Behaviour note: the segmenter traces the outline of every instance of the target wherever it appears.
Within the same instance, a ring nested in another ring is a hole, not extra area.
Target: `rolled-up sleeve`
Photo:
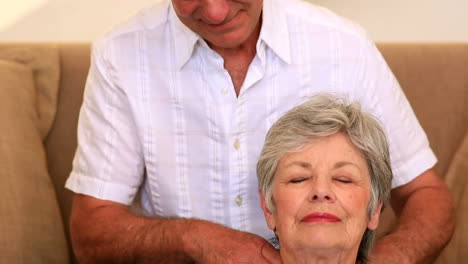
[[[133,115],[125,89],[119,85],[119,76],[112,64],[113,50],[109,44],[102,41],[93,45],[91,65],[86,85],[83,102],[80,112],[78,127],[78,145],[74,159],[72,171],[66,183],[66,187],[74,192],[89,195],[100,199],[113,201],[127,205],[131,203],[143,179],[144,164],[141,144]]]
[[[403,185],[411,181],[425,171],[433,167],[437,161],[436,157],[430,147],[429,141],[412,108],[398,82],[382,56],[373,43],[369,41],[367,46],[368,48],[364,54],[366,66],[363,74],[367,81],[363,81],[365,88],[366,100],[370,100],[370,104],[374,109],[382,123],[387,135],[389,145],[390,157],[394,176],[392,184],[393,188]]]

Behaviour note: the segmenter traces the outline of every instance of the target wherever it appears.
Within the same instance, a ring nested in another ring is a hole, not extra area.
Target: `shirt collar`
[[[285,12],[282,11],[281,1],[271,0],[263,0],[262,21],[262,27],[258,42],[263,41],[268,46],[283,60],[287,63],[291,63],[290,42],[286,16]],[[178,69],[182,68],[192,55],[195,47],[198,41],[202,41],[202,38],[182,23],[175,12],[172,1],[169,1],[169,20],[173,29],[173,36],[174,46],[176,50],[175,55],[175,67]]]
[[[191,57],[196,44],[198,40],[202,39],[195,33],[182,23],[175,12],[174,8],[171,1],[169,1],[169,22],[173,30],[172,40],[173,40],[175,52],[174,56],[175,60],[175,64],[174,66],[178,69],[182,68]]]
[[[284,0],[275,1],[277,0],[263,0],[262,27],[259,39],[264,42],[268,46],[283,60],[287,63],[291,63],[290,42],[287,19],[284,10],[286,7],[281,5]]]

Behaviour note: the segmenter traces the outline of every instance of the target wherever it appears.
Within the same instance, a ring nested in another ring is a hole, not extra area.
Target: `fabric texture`
[[[29,67],[15,62],[0,60],[0,97],[3,101],[0,105],[0,234],[0,263],[68,263],[69,259],[66,239],[53,185],[48,174],[45,153],[42,141],[41,127],[37,107],[37,91],[34,80],[34,70]]]
[[[130,205],[142,182],[142,206],[148,215],[195,217],[223,224],[236,229],[252,232],[267,238],[273,235],[266,225],[259,203],[255,167],[267,130],[283,113],[315,94],[322,92],[334,93],[361,102],[364,111],[370,112],[381,120],[389,138],[392,165],[395,173],[394,187],[407,183],[426,170],[434,166],[436,161],[426,137],[400,87],[377,49],[360,28],[323,9],[306,2],[277,0],[264,0],[262,27],[254,58],[238,97],[236,97],[230,76],[223,68],[223,59],[209,48],[206,42],[182,24],[167,1],[144,11],[138,16],[112,32],[94,45],[92,61],[79,121],[78,146],[73,169],[66,186],[73,191]]]
[[[86,76],[89,69],[90,49],[90,45],[85,43],[62,43],[58,45],[60,57],[60,90],[57,105],[57,111],[53,126],[50,131],[45,142],[49,174],[56,188],[56,193],[61,210],[63,223],[69,223],[72,201],[72,193],[68,189],[64,188],[65,182],[69,175],[71,170],[73,157],[76,150],[76,136],[79,110],[82,103],[83,91],[85,86]],[[66,228],[67,238],[70,229]],[[72,253],[71,246],[69,252]]]
[[[18,63],[29,66],[32,70],[37,93],[36,94],[37,108],[39,120],[39,129],[42,139],[45,139],[52,125],[55,116],[59,82],[60,70],[58,49],[52,45],[48,44],[33,46],[11,44],[11,46],[7,45],[3,45],[0,48],[0,59],[5,60],[18,62]]]
[[[462,263],[468,259],[468,252],[466,248],[468,244],[468,133],[467,133],[460,147],[456,153],[448,169],[445,181],[449,188],[453,197],[456,216],[456,225],[454,234],[451,240],[438,259],[436,263]]]

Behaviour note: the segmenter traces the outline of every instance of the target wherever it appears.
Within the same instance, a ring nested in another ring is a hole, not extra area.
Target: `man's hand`
[[[269,264],[282,264],[279,252],[264,239],[256,235],[227,228],[219,225],[204,221],[194,223],[192,230],[184,240],[186,247],[186,251],[197,263],[210,264],[227,263],[225,264],[236,263]]]
[[[447,243],[452,235],[454,228],[454,218],[453,203],[448,189],[445,185],[438,177],[435,171],[432,169],[425,172],[409,183],[392,190],[392,206],[398,218],[397,225],[390,233],[377,242],[370,256],[370,263],[396,263],[400,264],[411,263],[424,263],[430,261],[436,257]]]

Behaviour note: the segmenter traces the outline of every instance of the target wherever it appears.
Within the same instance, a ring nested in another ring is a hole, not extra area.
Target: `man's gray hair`
[[[385,134],[379,122],[371,115],[362,111],[358,102],[347,103],[345,99],[328,94],[317,94],[304,103],[290,110],[284,115],[272,126],[267,134],[265,142],[257,164],[257,174],[259,187],[264,196],[269,211],[275,211],[275,204],[272,189],[273,178],[280,159],[288,152],[298,151],[313,139],[329,136],[340,132],[346,135],[365,157],[371,175],[371,197],[368,207],[369,218],[381,202],[383,208],[387,205],[390,195],[392,176],[388,146]],[[374,231],[367,229],[360,244],[357,261],[366,263],[368,254],[373,244]]]

